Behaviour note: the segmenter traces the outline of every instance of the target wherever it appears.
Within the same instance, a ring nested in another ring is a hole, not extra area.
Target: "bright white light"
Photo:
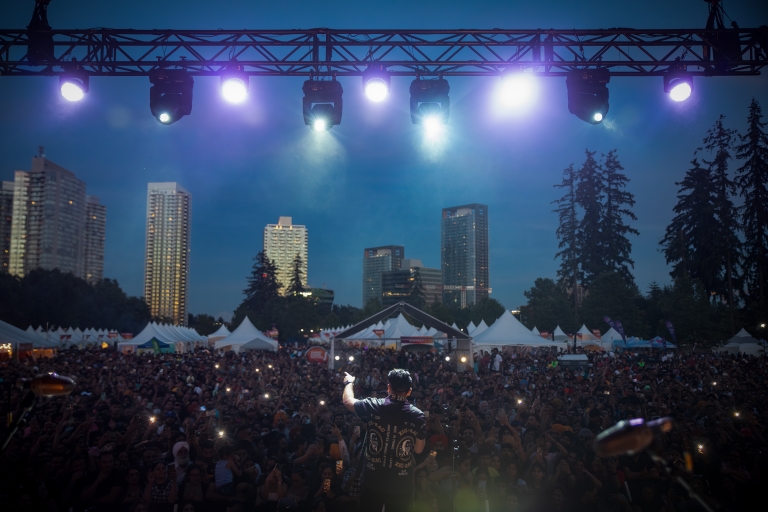
[[[603,119],[603,114],[598,112],[593,115],[593,119],[597,122],[601,122]]]
[[[219,431],[219,436],[222,437],[224,436],[224,431]]]
[[[84,97],[84,92],[82,88],[76,84],[68,81],[63,83],[60,88],[62,96],[67,100],[71,102],[81,101]]]
[[[684,101],[690,97],[692,90],[690,84],[687,82],[681,82],[673,87],[670,93],[670,98],[676,102],[680,102]]]
[[[335,360],[338,360],[336,361],[340,360],[340,356],[336,355],[338,356],[335,356]]]
[[[446,356],[445,359],[445,361],[450,361],[450,357],[448,356]]]
[[[354,356],[349,356],[349,360],[350,362],[354,361]]]
[[[461,357],[461,361],[462,363],[466,363],[467,359],[466,357]]]
[[[365,93],[369,100],[376,102],[380,102],[384,100],[388,95],[389,91],[387,85],[384,80],[377,78],[373,78],[366,83],[365,89]]]
[[[161,123],[166,123],[170,122],[171,119],[169,114],[164,112],[160,114],[159,118],[158,118]],[[220,367],[218,366],[220,365],[216,365],[216,368]]]
[[[239,78],[229,78],[222,83],[221,90],[224,99],[229,102],[235,104],[241,103],[246,100],[248,94],[245,82]]]
[[[267,399],[269,399],[269,394],[266,394],[263,396]]]
[[[314,121],[313,125],[313,129],[316,131],[326,131],[327,129],[327,123],[325,119],[319,118]]]
[[[442,121],[439,116],[433,116],[429,116],[424,119],[423,125],[426,135],[430,138],[435,138],[439,136],[443,132],[444,128]]]
[[[324,400],[320,400],[319,404],[322,406],[326,405],[325,404],[325,401]]]
[[[533,76],[526,75],[522,73],[517,73],[506,76],[502,80],[500,95],[500,99],[506,107],[516,107],[526,105],[533,99],[536,85]]]

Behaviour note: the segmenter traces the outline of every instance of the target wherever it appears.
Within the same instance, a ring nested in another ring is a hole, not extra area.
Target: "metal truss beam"
[[[675,30],[643,30],[623,28],[596,30],[348,30],[323,29],[299,30],[134,30],[102,29],[76,30],[0,30],[0,76],[59,75],[75,66],[93,76],[148,76],[152,70],[163,68],[181,68],[196,76],[215,76],[234,63],[242,67],[245,73],[255,76],[360,76],[370,63],[382,64],[394,76],[493,76],[509,69],[521,69],[541,76],[564,76],[573,69],[608,68],[613,76],[661,76],[672,66],[685,66],[690,74],[698,76],[758,75],[768,61],[768,26],[755,29]]]

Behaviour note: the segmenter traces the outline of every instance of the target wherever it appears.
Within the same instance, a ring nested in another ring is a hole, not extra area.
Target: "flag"
[[[673,325],[668,319],[665,323],[668,330],[672,338],[674,343],[677,344],[675,332]],[[666,350],[666,343],[665,341],[664,347]]]
[[[623,340],[626,348],[627,342],[625,334],[622,323],[619,321],[615,321],[615,325],[616,329],[622,337]]]

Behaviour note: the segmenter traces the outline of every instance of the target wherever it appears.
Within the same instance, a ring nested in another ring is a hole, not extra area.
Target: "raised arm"
[[[354,392],[353,385],[355,381],[355,377],[345,372],[344,382],[343,399],[343,404],[346,408],[352,412],[355,412],[355,408],[354,406],[357,401],[354,397]]]

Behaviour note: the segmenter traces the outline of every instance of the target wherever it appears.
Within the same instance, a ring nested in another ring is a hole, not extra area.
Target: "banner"
[[[675,331],[674,328],[673,323],[672,325],[671,321],[667,320],[665,323],[668,330],[672,338],[674,343],[677,344]],[[664,341],[664,347],[666,350],[666,341]]]
[[[314,363],[323,363],[327,362],[328,358],[328,353],[326,349],[318,346],[315,346],[306,351],[306,356],[308,361]]]
[[[592,329],[592,333],[599,341],[601,338],[600,329]]]
[[[409,337],[401,337],[401,346],[412,345],[433,345],[434,341],[432,337],[414,336]]]
[[[579,340],[583,340],[583,334],[581,333],[576,333],[575,336],[576,339]]]
[[[374,329],[373,332],[380,338],[382,337],[385,332],[385,330],[383,329]]]
[[[547,331],[541,331],[540,334],[541,337],[545,339],[550,339],[550,333]]]
[[[619,321],[615,321],[616,330],[617,330],[622,337],[622,338],[626,347],[627,343],[627,342],[625,334],[622,323]]]
[[[64,334],[60,335],[60,341],[70,341],[72,336],[68,334]]]
[[[108,334],[108,338],[111,339],[116,339],[118,335],[118,333],[116,332],[109,332]]]
[[[603,317],[604,321],[609,324],[612,328],[616,329],[616,325],[615,324],[611,319],[610,317],[606,316]]]
[[[120,333],[121,337],[125,340],[129,340],[133,338],[133,333]]]

